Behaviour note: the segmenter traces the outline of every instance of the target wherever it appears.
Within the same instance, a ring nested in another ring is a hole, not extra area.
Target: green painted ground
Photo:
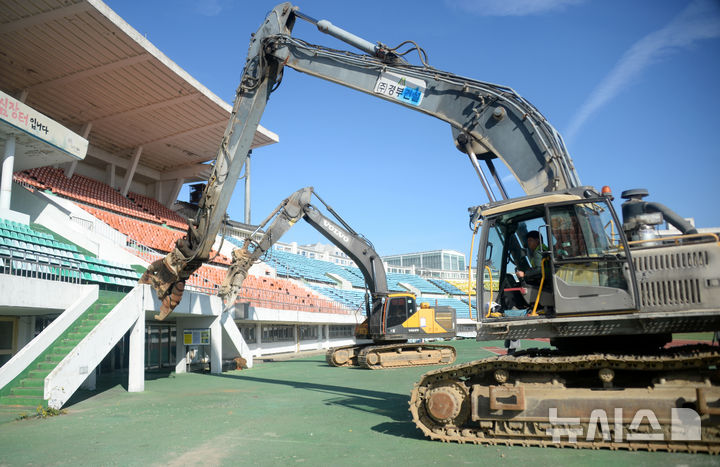
[[[0,465],[338,465],[489,465],[502,464],[542,466],[547,465],[707,465],[720,463],[720,459],[707,455],[495,447],[438,443],[424,439],[411,421],[407,406],[412,386],[428,368],[375,371],[327,367],[322,354],[259,364],[251,370],[229,372],[221,376],[194,374],[148,375],[144,393],[127,393],[124,387],[126,379],[120,384],[100,380],[107,386],[96,393],[82,393],[68,406],[66,414],[44,419],[15,420],[18,414],[6,409],[0,413]],[[457,342],[460,362],[492,355],[473,340]],[[502,346],[500,342],[484,344]]]

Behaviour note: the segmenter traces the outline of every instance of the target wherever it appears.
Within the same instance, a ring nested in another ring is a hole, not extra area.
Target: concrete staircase
[[[149,285],[137,285],[130,293],[99,291],[93,284],[89,289],[8,362],[0,368],[0,405],[28,408],[46,407],[60,409],[122,338],[129,333],[128,356],[128,392],[140,392],[144,390],[145,364],[145,324],[148,312],[153,314],[160,306]],[[219,297],[188,293],[175,311],[177,331],[180,337],[184,328],[210,328],[212,342],[210,350],[212,373],[222,372],[223,341],[227,339],[231,355],[241,355],[246,359],[248,367],[252,367],[252,355],[230,313],[223,312],[223,304]],[[182,356],[183,343],[178,340],[176,348],[179,356],[175,371],[186,372],[186,360]]]
[[[0,406],[28,407],[35,408],[39,406],[48,407],[48,401],[44,397],[44,391],[45,379],[56,367],[80,342],[115,306],[126,295],[120,292],[100,291],[97,300],[23,371],[8,384],[0,390]]]

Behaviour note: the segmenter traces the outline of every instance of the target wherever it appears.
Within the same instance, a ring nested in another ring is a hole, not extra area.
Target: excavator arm
[[[201,198],[196,218],[189,219],[187,234],[176,242],[176,246],[166,257],[151,264],[138,282],[150,284],[155,290],[161,303],[160,313],[154,317],[161,321],[174,309],[181,300],[186,280],[204,263],[208,261],[211,249],[222,223],[233,191],[245,161],[269,96],[283,67],[277,62],[266,63],[264,59],[263,44],[260,38],[282,32],[289,33],[292,28],[293,19],[290,11],[276,8],[254,35],[250,43],[246,62],[230,118],[215,159],[214,166]]]
[[[290,3],[283,3],[274,8],[251,39],[245,66],[231,116],[218,152],[212,173],[202,197],[196,218],[190,220],[187,234],[167,257],[152,264],[140,280],[153,285],[163,305],[157,319],[164,319],[180,301],[185,282],[200,265],[208,260],[211,247],[222,223],[234,186],[244,164],[255,132],[270,94],[281,81],[285,66],[339,84],[438,118],[450,124],[453,141],[457,148],[468,156],[482,183],[490,201],[495,201],[495,195],[479,163],[485,161],[503,199],[508,196],[492,161],[499,158],[513,174],[526,193],[531,194],[579,186],[579,180],[561,137],[538,110],[509,87],[469,79],[429,67],[425,52],[416,45],[405,52],[399,52],[401,46],[390,48],[380,43],[373,44],[333,25],[326,20],[318,21],[302,13]],[[366,52],[359,54],[309,44],[291,35],[297,18],[312,22],[320,30]],[[420,55],[422,66],[412,65],[402,57],[415,48]]]
[[[297,191],[281,202],[277,208],[259,225],[258,230],[271,222],[259,240],[253,240],[252,236],[247,238],[242,247],[233,251],[233,262],[227,273],[220,290],[219,295],[224,299],[227,309],[233,305],[251,266],[263,256],[294,224],[303,219],[352,259],[361,271],[373,298],[386,296],[388,293],[386,275],[381,258],[367,239],[353,230],[334,210],[315,194],[317,198],[335,218],[335,221],[326,216],[311,204],[311,198],[314,193],[312,187],[306,187]]]

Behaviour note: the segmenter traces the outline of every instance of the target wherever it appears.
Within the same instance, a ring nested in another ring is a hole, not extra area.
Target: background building
[[[384,256],[383,261],[390,267],[402,268],[412,273],[425,277],[458,280],[467,280],[468,275],[465,255],[454,250],[436,250],[430,251]]]

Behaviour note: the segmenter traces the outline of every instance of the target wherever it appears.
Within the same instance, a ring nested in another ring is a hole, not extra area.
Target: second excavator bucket
[[[226,308],[231,307],[234,303],[245,279],[247,278],[248,272],[254,261],[253,255],[249,250],[250,245],[253,243],[251,239],[246,239],[242,247],[233,250],[232,255],[232,263],[228,270],[218,293],[223,300]]]

